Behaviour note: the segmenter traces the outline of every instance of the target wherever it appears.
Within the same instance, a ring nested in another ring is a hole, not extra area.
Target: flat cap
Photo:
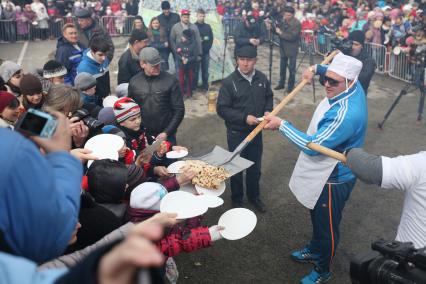
[[[257,50],[254,46],[250,45],[245,45],[236,50],[236,55],[237,57],[250,58],[256,58],[257,56]]]
[[[91,13],[88,9],[82,8],[80,9],[76,9],[75,14],[76,17],[79,18],[89,18],[91,17]]]

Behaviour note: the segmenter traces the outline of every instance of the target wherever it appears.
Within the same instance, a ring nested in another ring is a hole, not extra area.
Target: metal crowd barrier
[[[416,65],[411,63],[408,56],[403,52],[402,52],[398,54],[394,54],[393,51],[390,55],[389,66],[389,70],[388,72],[389,76],[408,82],[413,82],[415,78],[414,79],[416,72]]]
[[[314,41],[315,36],[313,31],[303,31],[301,32],[300,41],[300,50],[303,52],[313,52],[315,53],[316,51]]]
[[[235,33],[236,30],[238,26],[242,21],[242,19],[240,18],[233,17],[231,18],[223,18],[222,21],[224,28],[224,33],[230,37],[234,37]]]
[[[390,54],[387,51],[387,50],[386,46],[372,43],[366,43],[365,42],[364,47],[368,53],[376,62],[376,72],[379,73],[387,73],[389,68],[389,58]]]
[[[104,16],[100,19],[100,23],[110,36],[117,36],[130,35],[131,31],[132,31],[133,27],[134,16]]]

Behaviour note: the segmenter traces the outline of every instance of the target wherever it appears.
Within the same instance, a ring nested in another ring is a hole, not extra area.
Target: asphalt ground
[[[308,210],[299,203],[289,190],[288,183],[298,155],[297,149],[276,132],[265,131],[263,135],[264,149],[262,164],[261,195],[269,210],[264,214],[257,214],[258,222],[254,231],[244,239],[233,241],[221,240],[215,243],[212,247],[188,254],[182,254],[175,258],[179,271],[179,283],[298,283],[301,278],[311,270],[312,265],[295,263],[288,257],[292,250],[303,247],[310,239],[312,229]],[[341,237],[332,268],[333,275],[330,283],[350,283],[349,272],[350,259],[358,252],[369,250],[371,242],[379,238],[391,239],[395,237],[403,203],[403,192],[395,190],[385,190],[358,181],[345,208],[341,226]],[[387,121],[382,131],[377,126],[405,83],[376,73],[370,86],[368,97],[369,119],[365,148],[370,153],[392,156],[415,153],[425,149],[426,128],[424,122],[416,123],[419,95],[417,90],[403,97]],[[207,113],[207,100],[205,94],[195,93],[194,98],[185,101],[186,114],[177,134],[179,144],[188,147],[193,156],[209,152],[216,144],[226,148],[226,132],[223,121],[214,113]],[[316,102],[313,101],[312,87],[308,86],[281,112],[281,116],[288,120],[300,129],[306,129],[316,106],[324,95],[322,87],[316,83]],[[21,59],[25,69],[35,66],[41,67],[48,58],[52,56],[56,43],[52,41],[30,43]],[[221,214],[230,209],[230,192],[229,185],[222,197],[226,202],[221,207],[209,210],[205,215],[204,224],[208,226],[216,224]],[[0,44],[0,58],[16,60],[20,57],[23,43]],[[111,81],[114,89],[116,78],[116,63],[125,46],[125,38],[114,39],[117,48],[115,58],[111,65]],[[269,48],[263,45],[259,50],[258,69],[268,74],[269,64]],[[272,86],[276,85],[279,69],[279,58],[278,51],[275,47],[273,58],[272,73]],[[298,73],[298,79],[303,68],[307,66],[308,58],[304,58]],[[220,86],[220,82],[212,85],[211,90],[217,90]],[[283,96],[281,92],[275,94],[277,103]],[[316,57],[314,62],[320,62],[320,58]],[[247,208],[253,209],[246,201]]]

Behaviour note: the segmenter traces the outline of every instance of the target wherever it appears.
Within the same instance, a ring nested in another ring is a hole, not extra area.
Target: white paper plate
[[[117,96],[108,95],[110,96],[106,96],[103,100],[103,107],[113,107],[115,102],[119,99]]]
[[[105,150],[107,151],[98,150],[96,151],[94,151],[90,154],[100,159],[110,159],[118,161],[119,157],[119,155],[117,151]],[[87,164],[88,169],[92,164],[95,161],[93,160],[89,160]]]
[[[186,184],[186,185],[181,186],[179,190],[181,191],[190,193],[194,195],[196,195],[199,193],[196,190],[194,185],[190,184]]]
[[[109,151],[107,150],[119,152],[118,151],[124,146],[124,140],[120,136],[111,134],[99,134],[89,139],[85,144],[84,148],[87,149],[91,150],[94,152],[98,150],[101,151]]]
[[[208,208],[204,202],[200,202],[197,197],[192,194],[185,192],[179,191],[175,191],[167,194],[161,201],[160,208],[160,212],[177,213],[177,219],[185,219],[190,218],[204,214]]]
[[[92,151],[91,155],[95,156],[99,159],[109,159],[118,160],[119,157],[118,152],[124,145],[124,140],[119,136],[111,134],[101,134],[93,137],[86,142],[84,148]],[[90,160],[87,165],[90,167],[94,160]]]
[[[224,230],[219,231],[223,238],[230,240],[237,240],[245,237],[251,233],[254,229],[256,227],[257,219],[256,215],[251,211],[245,208],[235,208],[225,212],[220,218],[217,225],[224,227]]]
[[[215,208],[220,206],[223,205],[224,201],[222,198],[216,196],[206,195],[197,195],[196,198],[202,202],[204,202],[208,208]]]
[[[224,181],[222,182],[221,182],[218,189],[209,189],[201,187],[202,186],[195,185],[195,187],[198,193],[201,194],[212,196],[221,196],[224,192],[226,188],[226,185]]]
[[[167,169],[169,172],[170,173],[176,174],[180,173],[180,169],[185,165],[185,161],[179,161],[175,162],[171,164],[167,167]]]
[[[166,153],[166,157],[170,159],[177,159],[182,158],[188,155],[188,151],[182,150],[178,151],[171,151]]]

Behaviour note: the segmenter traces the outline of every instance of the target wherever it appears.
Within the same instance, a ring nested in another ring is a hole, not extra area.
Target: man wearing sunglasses
[[[339,227],[343,210],[357,179],[346,165],[333,159],[322,155],[308,148],[306,144],[313,142],[340,152],[363,145],[367,126],[367,106],[365,94],[358,78],[363,64],[353,57],[338,53],[330,65],[317,65],[311,67],[303,73],[303,78],[311,81],[314,75],[325,75],[325,88],[326,96],[320,103],[314,113],[306,134],[294,127],[290,122],[269,114],[265,118],[268,122],[265,129],[278,129],[281,134],[297,146],[301,151],[289,183],[289,187],[298,200],[310,210],[313,233],[311,241],[303,248],[291,253],[291,259],[300,262],[313,262],[315,266],[311,273],[304,277],[300,283],[326,283],[331,277],[330,268],[339,240]]]

